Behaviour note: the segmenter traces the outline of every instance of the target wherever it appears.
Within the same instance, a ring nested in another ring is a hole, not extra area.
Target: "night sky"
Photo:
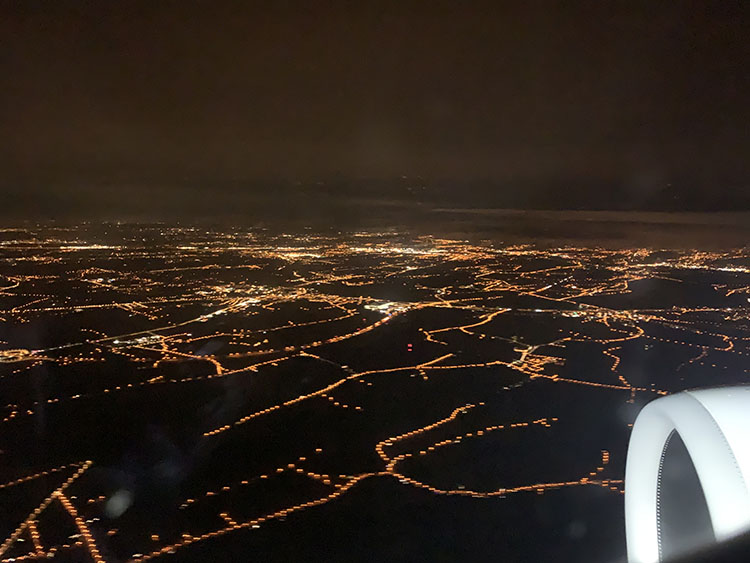
[[[5,215],[29,217],[73,213],[112,217],[120,206],[127,216],[190,215],[245,205],[259,198],[285,200],[320,190],[320,200],[353,197],[429,202],[459,206],[630,209],[750,209],[750,4],[743,2],[456,2],[394,3],[253,2],[6,2],[1,6],[0,179]]]

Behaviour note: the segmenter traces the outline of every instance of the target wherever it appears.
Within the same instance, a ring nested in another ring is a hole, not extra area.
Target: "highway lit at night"
[[[471,541],[500,541],[491,520],[512,522],[516,514],[527,514],[516,533],[528,538],[542,533],[550,550],[566,542],[606,541],[615,552],[624,549],[621,526],[625,445],[638,408],[653,398],[690,387],[748,381],[750,346],[750,252],[507,245],[385,232],[275,233],[261,230],[106,224],[65,227],[44,225],[0,231],[0,540],[0,560],[187,561],[228,560],[245,552],[264,562],[297,556],[293,546],[277,554],[269,548],[294,535],[307,550],[336,542],[336,528],[363,535],[362,514],[376,514],[377,543],[414,541],[415,550],[425,549],[401,515],[416,510],[440,529],[442,513],[475,521]],[[557,499],[586,510],[589,516],[563,513]],[[329,555],[343,560],[356,540]]]

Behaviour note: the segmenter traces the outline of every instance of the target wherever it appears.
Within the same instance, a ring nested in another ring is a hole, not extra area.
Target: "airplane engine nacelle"
[[[625,517],[628,558],[630,563],[652,563],[666,560],[735,536],[750,529],[750,387],[736,386],[684,392],[658,399],[648,404],[639,414],[633,428],[628,450],[625,479]]]

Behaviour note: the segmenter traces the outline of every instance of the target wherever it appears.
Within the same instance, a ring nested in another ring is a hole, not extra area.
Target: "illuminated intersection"
[[[400,232],[302,233],[111,224],[74,227],[38,226],[0,231],[0,561],[301,560],[404,560],[493,560],[531,549],[528,560],[608,560],[623,555],[622,480],[628,431],[640,406],[657,396],[692,387],[745,382],[750,374],[750,253],[578,247],[551,248],[409,236]]]

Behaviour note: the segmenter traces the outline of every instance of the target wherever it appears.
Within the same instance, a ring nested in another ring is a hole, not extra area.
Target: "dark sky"
[[[33,215],[37,205],[52,207],[112,205],[112,191],[139,200],[150,193],[157,206],[179,208],[187,192],[193,203],[218,191],[228,200],[256,195],[272,182],[321,181],[352,185],[363,179],[423,178],[429,189],[455,185],[453,204],[479,205],[490,191],[489,203],[502,206],[515,189],[534,192],[529,205],[540,206],[549,195],[555,207],[577,207],[590,196],[596,207],[622,207],[622,201],[645,202],[667,198],[688,206],[708,198],[720,207],[750,206],[750,4],[746,2],[423,2],[338,3],[310,2],[28,2],[2,2],[0,58],[0,186],[16,211]],[[372,195],[392,196],[390,188],[371,188]]]

